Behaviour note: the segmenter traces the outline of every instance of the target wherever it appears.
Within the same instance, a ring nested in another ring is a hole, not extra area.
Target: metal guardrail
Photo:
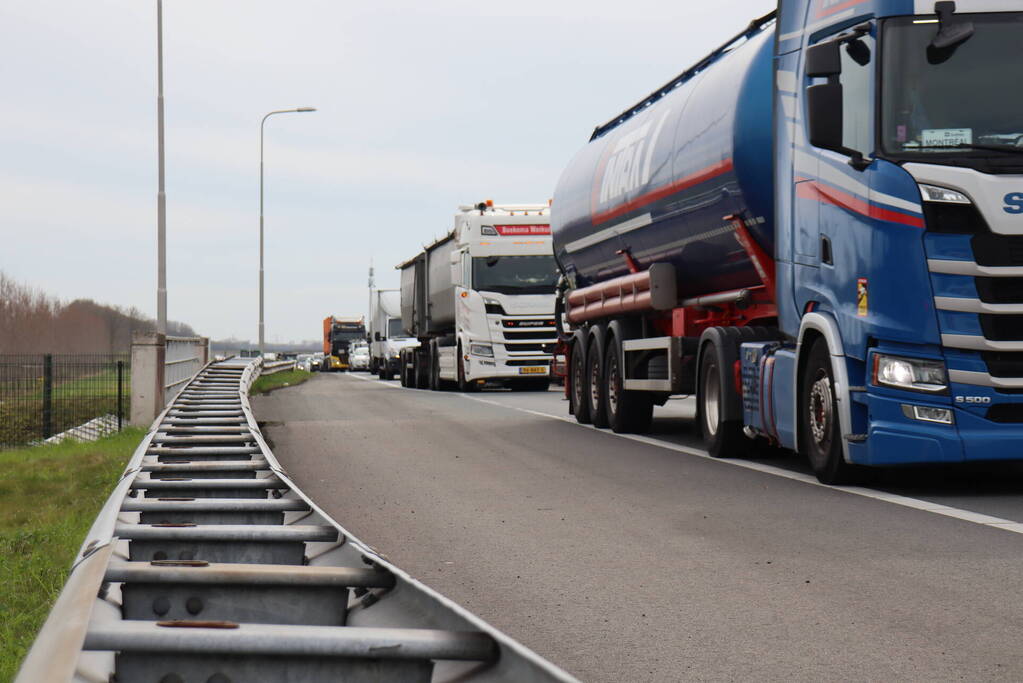
[[[260,374],[272,374],[280,371],[293,370],[296,368],[296,361],[292,360],[284,360],[282,361],[264,361],[262,365],[262,369]]]
[[[168,337],[166,339],[165,351],[164,392],[164,405],[170,403],[181,390],[184,385],[195,376],[197,372],[203,368],[209,358],[208,339],[201,337]]]
[[[322,511],[287,476],[262,437],[247,400],[248,387],[259,370],[259,362],[236,360],[207,365],[157,418],[89,532],[65,586],[18,674],[17,683],[84,681],[334,681],[532,682],[575,681],[572,677],[391,564]]]

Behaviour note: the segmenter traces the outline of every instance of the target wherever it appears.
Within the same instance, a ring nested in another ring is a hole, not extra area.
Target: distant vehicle
[[[454,230],[397,267],[401,270],[401,302],[402,326],[420,340],[420,347],[402,349],[402,385],[437,390],[450,383],[467,392],[487,383],[499,383],[515,388],[546,390],[549,385],[552,354],[557,338],[555,323],[555,287],[559,276],[552,251],[549,205],[496,205],[490,200],[471,206],[461,206],[454,217]]]
[[[370,371],[370,351],[368,345],[362,343],[353,346],[350,351],[350,369],[354,371]]]
[[[265,352],[263,355],[263,359],[269,361],[277,361],[280,355],[275,352]]]
[[[321,371],[345,371],[349,369],[349,350],[352,343],[364,339],[366,335],[365,325],[363,317],[351,317],[345,318],[329,316],[323,320],[323,360],[321,364]]]
[[[400,289],[378,289],[371,291],[370,298],[369,336],[370,340],[370,364],[369,371],[383,380],[389,380],[398,372],[400,365],[400,353],[402,349],[416,347],[420,343],[404,330],[401,319],[401,310]]]
[[[302,370],[309,371],[313,370],[312,366],[314,357],[313,354],[298,354],[296,357],[296,363],[298,368]]]

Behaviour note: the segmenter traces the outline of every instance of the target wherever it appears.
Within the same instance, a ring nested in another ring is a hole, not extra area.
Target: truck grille
[[[980,300],[986,303],[1023,303],[1023,278],[985,277],[974,277],[975,283]]]
[[[552,330],[545,330],[513,331],[505,330],[504,335],[505,339],[512,340],[540,340],[544,341],[548,340],[552,341],[556,339],[557,335],[556,331]]]
[[[975,260],[979,265],[1000,267],[1017,266],[1023,265],[1023,236],[1016,236],[987,234],[975,235],[971,240],[971,244]]]
[[[507,350],[513,353],[518,352],[553,353],[554,343],[545,344],[537,343],[506,343],[505,345]]]
[[[1023,340],[1023,315],[987,314],[978,314],[984,337],[990,340],[1001,341],[1008,341]]]

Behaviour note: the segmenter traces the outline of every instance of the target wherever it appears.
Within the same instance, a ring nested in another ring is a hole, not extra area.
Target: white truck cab
[[[482,202],[474,206],[460,206],[451,232],[399,267],[402,271],[401,305],[403,325],[420,340],[420,349],[405,351],[402,378],[404,384],[438,389],[453,382],[465,391],[490,382],[500,382],[516,388],[546,388],[549,381],[552,352],[557,337],[554,316],[554,292],[558,274],[551,247],[549,206],[540,204],[504,205]]]

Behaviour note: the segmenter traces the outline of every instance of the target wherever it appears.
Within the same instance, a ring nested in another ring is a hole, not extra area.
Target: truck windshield
[[[558,277],[557,267],[552,255],[536,255],[532,256],[494,256],[473,258],[473,289],[510,294],[548,294],[554,292]]]
[[[940,50],[930,45],[940,27],[934,18],[900,17],[889,19],[884,24],[882,50],[882,147],[887,154],[932,163],[958,163],[971,158],[1016,157],[1014,163],[1023,163],[1023,80],[1020,74],[1020,64],[1023,59],[1023,13],[952,14],[953,22],[974,24],[974,33],[958,44]]]
[[[403,331],[402,322],[400,318],[389,318],[387,324],[387,338],[401,338],[409,336]]]

